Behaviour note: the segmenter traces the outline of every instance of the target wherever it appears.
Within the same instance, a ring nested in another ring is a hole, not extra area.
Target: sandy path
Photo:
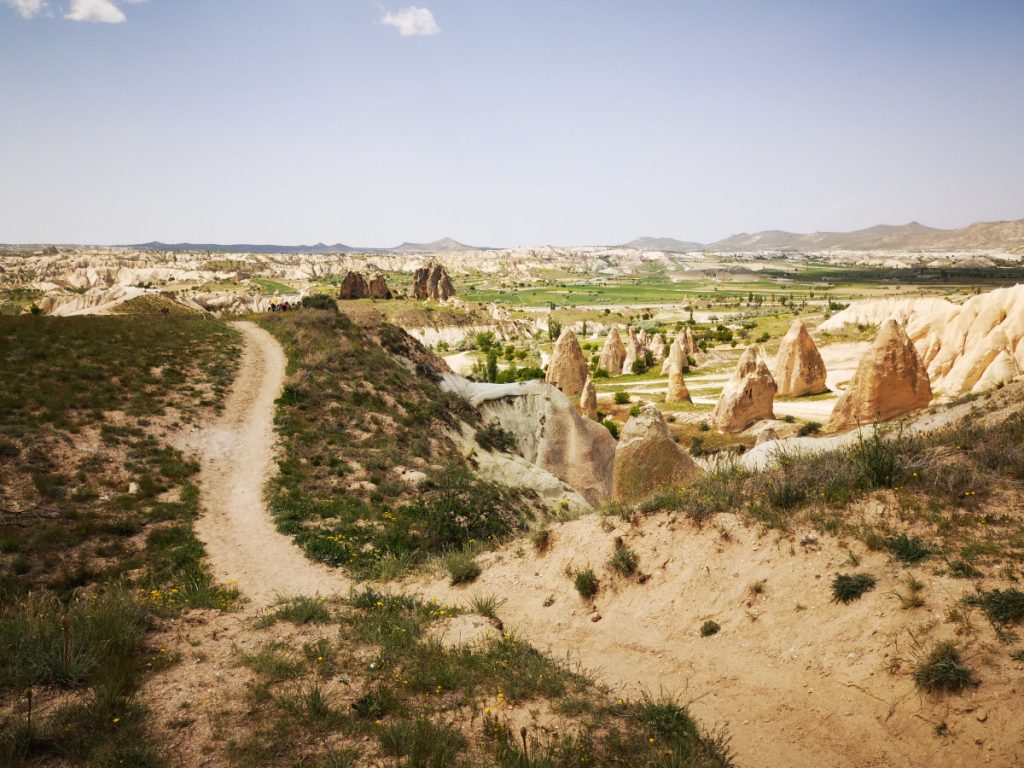
[[[308,560],[297,546],[277,531],[267,509],[264,493],[265,484],[276,470],[273,423],[274,402],[284,383],[286,360],[283,350],[268,332],[249,322],[238,322],[233,325],[242,333],[244,342],[238,375],[227,398],[223,415],[211,425],[190,435],[186,442],[200,457],[199,487],[203,514],[196,523],[196,533],[205,544],[214,576],[222,582],[233,581],[255,605],[267,605],[279,596],[329,594],[347,589],[349,582],[341,573]]]

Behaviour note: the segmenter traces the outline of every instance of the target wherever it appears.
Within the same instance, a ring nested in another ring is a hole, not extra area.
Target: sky
[[[1024,219],[1024,2],[1017,0],[416,0],[417,5],[379,0],[0,0],[0,242],[119,243],[166,241],[383,246],[451,237],[475,245],[611,244],[646,235],[710,242],[743,230],[834,231],[915,220],[950,229],[980,220]]]

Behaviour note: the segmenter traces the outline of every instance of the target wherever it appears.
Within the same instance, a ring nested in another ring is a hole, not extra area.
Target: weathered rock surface
[[[378,272],[373,274],[368,282],[367,294],[369,298],[388,300],[392,298],[392,293],[387,284],[386,279],[383,273]]]
[[[413,298],[421,300],[428,300],[438,302],[445,301],[456,294],[454,286],[445,267],[438,263],[432,262],[427,265],[416,270],[413,285]]]
[[[796,317],[782,340],[776,359],[773,374],[778,387],[777,395],[795,397],[818,394],[828,391],[826,385],[826,368],[821,356],[803,321]]]
[[[636,329],[631,326],[628,330],[628,338],[625,344],[625,348],[626,352],[621,372],[625,374],[632,373],[633,363],[643,357],[643,351],[641,347]]]
[[[679,367],[681,372],[685,373],[689,371],[689,365],[685,342],[685,335],[683,331],[680,331],[669,348],[668,353],[662,363],[661,374],[666,376],[670,371],[672,366],[675,365]]]
[[[338,292],[338,299],[343,300],[348,300],[361,299],[366,297],[368,292],[368,287],[364,276],[359,272],[355,271],[351,271],[346,274],[341,283]]]
[[[624,361],[626,356],[626,350],[619,334],[618,329],[613,327],[609,332],[605,340],[599,360],[598,367],[605,370],[611,375],[618,375],[622,373]]]
[[[653,404],[647,404],[623,426],[614,458],[613,499],[624,501],[634,501],[665,488],[685,486],[703,472],[689,454],[675,443],[659,410]]]
[[[568,397],[574,399],[579,397],[589,376],[585,358],[574,331],[566,327],[561,333],[553,347],[545,379],[549,383],[555,386]]]
[[[883,323],[874,341],[859,363],[856,372],[835,406],[828,425],[831,430],[841,430],[894,418],[917,408],[927,406],[932,396],[928,373],[913,343],[897,322],[891,319]]]
[[[580,399],[580,410],[583,415],[590,419],[597,420],[597,395],[595,386],[592,378],[588,374]]]
[[[610,499],[616,442],[604,426],[579,414],[575,403],[547,382],[534,381],[511,384],[479,384],[448,374],[443,379],[443,387],[462,396],[479,411],[486,421],[496,421],[516,437],[518,455],[569,485],[591,504],[600,504]]]
[[[668,376],[668,381],[665,398],[665,403],[670,404],[684,402],[688,403],[692,402],[690,395],[686,386],[681,368],[677,364],[673,364],[670,368]]]
[[[972,388],[972,392],[984,392],[1001,384],[1012,380],[1021,375],[1021,370],[1013,354],[1007,347],[998,353]]]
[[[906,333],[913,342],[927,370],[933,394],[945,397],[954,397],[973,391],[983,391],[976,386],[984,379],[987,390],[1010,379],[1014,370],[1001,355],[1004,348],[1014,357],[1018,370],[1024,370],[1024,283],[972,296],[961,305],[938,298],[892,299],[856,302],[820,325],[820,330],[835,331],[850,323],[879,325],[890,317],[904,325]]]
[[[712,427],[725,432],[741,432],[761,419],[774,419],[773,402],[777,386],[765,361],[763,353],[757,345],[750,345],[741,356],[734,376],[727,382],[721,394],[712,416]]]
[[[660,362],[665,358],[667,350],[666,344],[663,335],[658,332],[651,340],[648,346],[648,348],[652,355],[654,361]]]

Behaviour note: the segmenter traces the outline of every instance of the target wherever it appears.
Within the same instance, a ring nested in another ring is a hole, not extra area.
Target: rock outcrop
[[[442,387],[463,397],[480,412],[485,422],[496,421],[515,436],[517,453],[522,458],[565,482],[591,504],[601,504],[611,497],[616,441],[604,426],[579,414],[575,402],[547,383],[539,381],[521,382],[513,384],[480,384],[449,374],[443,377]]]
[[[445,301],[456,294],[454,286],[444,266],[435,262],[430,262],[429,264],[416,270],[413,284],[413,298],[420,300],[428,300],[438,302]]]
[[[625,344],[625,348],[626,352],[622,368],[621,373],[626,374],[631,374],[634,362],[643,358],[643,351],[640,344],[636,329],[631,326],[628,330],[628,338]]]
[[[681,372],[685,373],[689,371],[689,363],[685,343],[685,336],[683,331],[680,331],[669,348],[668,353],[662,363],[661,374],[666,376],[670,371],[672,366],[675,365],[679,367]]]
[[[677,364],[673,364],[670,368],[668,376],[668,381],[665,398],[665,404],[681,403],[682,402],[691,403],[692,401],[684,380],[682,370]]]
[[[564,328],[553,347],[545,379],[549,383],[555,386],[569,398],[574,399],[579,397],[589,376],[586,361],[575,334],[570,328]]]
[[[1012,380],[1021,375],[1021,370],[1013,354],[1008,348],[1003,348],[986,368],[983,374],[974,385],[971,391],[980,393]]]
[[[741,432],[759,420],[774,418],[773,409],[773,401],[777,386],[765,361],[763,353],[755,344],[746,349],[740,358],[735,374],[725,385],[712,415],[712,427],[724,432]]]
[[[849,324],[879,325],[889,317],[905,325],[906,334],[913,342],[927,370],[934,395],[950,398],[982,389],[976,387],[983,379],[988,389],[1006,381],[1015,369],[1000,355],[1005,349],[1014,357],[1018,370],[1024,370],[1024,283],[972,296],[961,305],[939,298],[891,299],[856,302],[820,325],[819,330],[835,331]]]
[[[831,430],[841,430],[894,418],[917,408],[927,406],[931,399],[931,389],[928,373],[913,343],[897,322],[891,319],[884,322],[871,346],[859,362],[856,372],[835,406],[828,425]]]
[[[682,331],[684,351],[689,355],[696,357],[697,355],[702,354],[700,349],[697,344],[691,329],[688,325]]]
[[[369,298],[376,299],[390,300],[393,296],[391,291],[387,284],[386,279],[383,273],[378,272],[373,274],[368,283],[367,294]]]
[[[826,385],[826,367],[814,342],[801,319],[795,318],[782,341],[776,358],[773,375],[778,387],[777,395],[795,397],[818,394],[828,391]]]
[[[702,471],[689,454],[675,443],[659,410],[653,404],[647,404],[625,424],[622,430],[614,458],[613,485],[613,499],[623,501],[634,501],[662,489],[683,487],[693,481]]]
[[[596,421],[598,417],[597,406],[597,395],[595,386],[592,377],[588,376],[581,394],[580,403],[580,410],[582,414],[588,418]]]
[[[341,300],[348,300],[361,299],[366,297],[368,293],[368,286],[364,276],[360,272],[354,271],[349,271],[345,276],[342,281],[339,288],[337,297]]]
[[[626,349],[622,342],[617,328],[613,327],[609,332],[605,340],[599,360],[598,367],[605,370],[611,375],[618,375],[622,373],[624,361],[626,356]]]
[[[648,348],[652,355],[654,361],[660,362],[666,357],[666,344],[663,336],[659,333],[653,337],[648,346]]]

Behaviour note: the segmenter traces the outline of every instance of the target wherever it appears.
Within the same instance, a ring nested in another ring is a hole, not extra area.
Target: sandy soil
[[[967,655],[983,684],[959,696],[922,696],[910,676],[917,645],[954,636],[945,609],[972,587],[970,583],[937,576],[922,568],[914,572],[926,585],[926,607],[906,612],[893,595],[907,575],[901,566],[855,545],[863,561],[861,567],[879,577],[878,588],[850,606],[832,603],[829,585],[834,573],[854,570],[841,543],[826,537],[804,547],[797,532],[792,538],[760,533],[724,515],[702,530],[663,514],[612,529],[594,515],[554,527],[553,551],[541,558],[522,542],[479,558],[485,572],[472,588],[451,588],[444,579],[402,585],[407,589],[458,604],[477,594],[492,594],[506,601],[497,612],[507,628],[514,628],[543,650],[577,663],[625,694],[662,691],[678,695],[706,725],[727,728],[740,765],[785,768],[794,766],[877,767],[888,766],[1022,765],[1024,748],[1019,727],[1024,710],[1020,697],[1024,676],[982,619],[967,642]],[[619,536],[638,554],[647,583],[614,575],[605,567]],[[594,566],[603,587],[593,604],[576,595],[567,570]],[[701,639],[698,629],[709,618],[723,627],[719,635]],[[752,594],[749,585],[765,578],[763,594]],[[940,737],[935,729],[945,721],[950,733]]]
[[[284,382],[286,360],[283,350],[268,332],[249,322],[238,322],[233,325],[242,333],[244,341],[239,372],[226,401],[224,414],[214,423],[185,437],[186,447],[198,453],[201,465],[199,484],[203,514],[196,524],[196,533],[205,544],[214,576],[220,581],[236,583],[243,594],[257,605],[267,605],[279,596],[329,594],[348,589],[348,580],[339,572],[309,560],[289,538],[278,533],[267,510],[264,487],[276,470],[273,425],[274,403]]]

